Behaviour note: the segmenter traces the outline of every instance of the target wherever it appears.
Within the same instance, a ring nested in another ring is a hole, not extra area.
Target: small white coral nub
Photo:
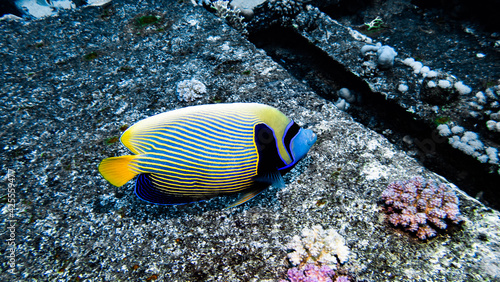
[[[375,45],[366,45],[361,48],[361,52],[364,57],[368,52],[377,52],[377,64],[380,68],[385,69],[391,68],[393,66],[395,57],[397,56],[397,52],[392,47],[385,45],[380,44],[382,43],[378,43]]]
[[[198,98],[202,98],[202,94],[206,94],[206,86],[201,82],[195,79],[190,79],[192,80],[186,80],[180,81],[177,85],[177,93],[179,100],[189,102],[193,101]]]
[[[308,263],[315,263],[319,265],[326,265],[336,270],[337,263],[345,263],[348,259],[349,253],[349,249],[345,244],[344,238],[333,229],[324,230],[319,224],[310,228],[303,229],[301,236],[296,235],[286,247],[294,251],[288,254],[288,258],[291,264],[295,266]]]

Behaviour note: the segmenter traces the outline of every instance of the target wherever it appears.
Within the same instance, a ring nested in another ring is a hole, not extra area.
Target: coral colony
[[[287,246],[292,252],[288,254],[288,259],[291,264],[297,266],[287,270],[288,281],[295,282],[299,282],[316,281],[320,282],[349,281],[347,276],[340,276],[333,280],[336,268],[338,263],[345,263],[348,259],[349,249],[345,244],[345,240],[333,229],[324,230],[319,224],[310,228],[303,229],[301,236],[296,235]],[[286,282],[287,280],[282,280],[279,282]]]
[[[331,268],[325,265],[320,267],[313,264],[307,264],[303,270],[295,267],[288,270],[287,277],[288,275],[288,280],[282,280],[279,282],[288,282],[286,281],[297,282],[348,282],[349,278],[346,276],[339,276],[334,280],[335,272]]]
[[[324,230],[319,224],[310,228],[304,228],[302,232],[302,236],[295,235],[287,247],[294,251],[288,254],[288,258],[291,264],[295,266],[307,263],[315,263],[323,265],[327,265],[335,270],[337,263],[345,263],[348,259],[349,249],[345,244],[345,240],[333,229]]]
[[[447,228],[446,220],[457,224],[462,221],[458,206],[458,199],[454,192],[446,185],[442,183],[438,186],[431,180],[426,180],[421,177],[415,177],[408,181],[398,181],[390,183],[381,196],[385,202],[389,216],[389,221],[395,226],[402,226],[406,231],[415,232],[418,238],[422,240],[436,236],[437,232],[433,227],[443,230]]]
[[[192,80],[185,80],[181,81],[177,84],[177,88],[176,90],[178,97],[180,101],[190,102],[194,101],[199,98],[203,97],[203,93],[204,95],[207,91],[206,90],[206,87],[201,81],[194,79],[190,79]]]
[[[335,274],[333,270],[327,266],[322,266],[321,268],[313,264],[308,264],[303,270],[296,268],[289,269],[287,274],[289,280],[293,282],[298,281],[307,281],[316,278],[316,281],[332,281],[331,277],[332,278]],[[285,280],[280,281],[284,282]]]

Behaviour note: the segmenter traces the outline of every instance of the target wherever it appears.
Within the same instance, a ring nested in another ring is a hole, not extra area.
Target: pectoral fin
[[[235,207],[244,203],[248,201],[256,196],[262,192],[266,187],[266,186],[261,185],[260,184],[258,188],[254,188],[242,194],[242,195],[236,202],[229,206],[224,209],[229,209]]]
[[[264,183],[266,183],[273,186],[277,188],[284,188],[285,186],[284,180],[281,174],[278,170],[276,170],[257,176],[254,180],[254,181]]]

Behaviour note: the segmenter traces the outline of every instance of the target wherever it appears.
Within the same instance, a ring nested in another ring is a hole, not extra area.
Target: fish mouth
[[[312,140],[311,141],[311,145],[313,145],[317,140],[317,134],[313,132]]]
[[[309,129],[305,129],[305,133],[308,135],[306,137],[307,141],[306,141],[309,146],[312,146],[317,140],[317,134],[313,132],[313,131]]]

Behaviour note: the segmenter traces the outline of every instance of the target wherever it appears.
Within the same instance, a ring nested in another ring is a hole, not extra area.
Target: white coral
[[[319,224],[310,228],[303,228],[301,236],[296,235],[287,246],[288,248],[294,250],[288,256],[289,261],[296,266],[300,264],[311,263],[317,263],[323,265],[327,265],[333,269],[336,269],[337,263],[345,263],[348,259],[349,253],[349,249],[345,244],[344,238],[333,229],[324,230]]]
[[[202,98],[202,94],[206,94],[206,86],[201,82],[195,79],[190,79],[192,80],[186,80],[180,81],[177,85],[177,93],[179,100],[189,102],[193,101],[198,98]]]

